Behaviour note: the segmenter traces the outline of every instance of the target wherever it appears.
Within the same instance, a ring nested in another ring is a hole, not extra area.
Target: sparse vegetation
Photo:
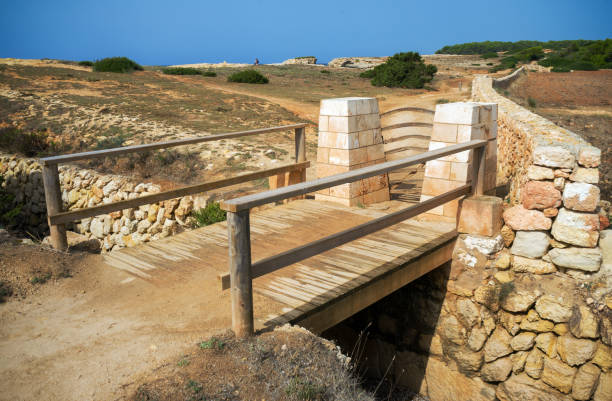
[[[0,227],[12,228],[17,226],[21,223],[20,216],[22,205],[15,202],[15,196],[3,188],[4,176],[0,174]]]
[[[325,74],[329,74],[332,73],[328,70],[321,70],[320,73]]]
[[[10,153],[18,153],[30,157],[39,156],[48,152],[51,145],[48,140],[48,134],[44,131],[33,131],[25,132],[14,127],[8,127],[0,129],[0,148]]]
[[[5,302],[6,298],[10,297],[12,294],[12,289],[9,283],[2,281],[0,281],[0,303]]]
[[[497,58],[498,56],[497,52],[489,52],[482,54],[481,57],[482,58],[484,59]]]
[[[230,75],[228,78],[228,82],[246,83],[255,84],[265,84],[269,83],[269,79],[257,71],[255,70],[243,70],[245,71],[240,71]]]
[[[37,275],[31,278],[30,282],[33,284],[43,284],[47,282],[52,277],[51,273],[45,273],[45,274],[38,276],[40,275]]]
[[[222,210],[218,202],[214,202],[209,204],[204,208],[199,209],[192,212],[192,216],[194,219],[194,227],[202,227],[226,220],[226,211]]]
[[[537,103],[536,100],[529,96],[527,100],[529,107],[533,108],[537,107]]]
[[[199,345],[200,349],[211,349],[222,350],[225,346],[225,342],[219,338],[213,337],[212,338],[206,341],[201,342]]]
[[[93,67],[94,63],[91,61],[84,60],[86,61],[82,61],[78,62],[78,65],[83,66]]]
[[[370,78],[372,85],[377,86],[411,88],[423,88],[425,84],[431,82],[438,69],[433,65],[426,65],[423,61],[418,52],[406,52],[404,53],[398,53],[391,57],[384,63],[370,70],[363,72],[360,76],[364,78]]]
[[[122,73],[126,73],[138,70],[138,71],[142,71],[143,67],[131,60],[125,57],[111,57],[96,61],[93,65],[93,70],[97,72],[107,72]]]
[[[173,67],[171,68],[166,68],[162,69],[162,73],[169,75],[201,75],[203,71],[193,68],[177,67]]]
[[[443,98],[436,100],[436,104],[442,104],[449,103],[450,101],[450,100]]]
[[[289,384],[285,389],[285,393],[292,399],[308,401],[312,401],[321,399],[325,392],[323,388],[309,381],[306,381],[300,378],[296,377],[291,379]]]

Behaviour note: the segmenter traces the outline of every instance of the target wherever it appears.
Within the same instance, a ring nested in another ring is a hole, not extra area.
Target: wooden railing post
[[[63,251],[67,249],[68,247],[65,225],[61,224],[52,225],[50,221],[49,216],[62,212],[62,206],[61,191],[59,179],[58,164],[45,164],[43,167],[43,180],[47,212],[47,218],[50,230],[50,234],[51,244],[55,249]]]
[[[306,161],[306,142],[305,127],[295,128],[295,155],[296,163],[298,163]]]
[[[227,217],[229,248],[230,279],[232,308],[232,328],[237,338],[244,338],[253,335],[254,331],[252,286],[251,269],[250,229],[249,218],[249,209],[236,212],[228,212]]]
[[[482,196],[484,193],[484,186],[486,151],[486,147],[479,147],[474,149],[473,148],[472,171],[472,196]]]

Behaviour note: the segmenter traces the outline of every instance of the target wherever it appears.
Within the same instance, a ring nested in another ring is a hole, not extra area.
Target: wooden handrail
[[[237,212],[250,209],[257,206],[297,196],[315,192],[319,190],[336,186],[387,173],[394,170],[425,162],[463,151],[485,147],[487,140],[473,140],[468,142],[457,144],[396,160],[382,163],[356,170],[330,176],[269,191],[245,196],[221,202],[221,207],[225,210],[231,212]]]
[[[471,184],[466,184],[440,195],[393,213],[331,235],[267,258],[257,261],[251,265],[251,278],[253,279],[334,248],[408,219],[444,204],[461,196],[469,194],[472,189]],[[230,273],[219,275],[222,290],[230,289]]]
[[[234,177],[208,182],[143,196],[137,198],[119,201],[92,207],[54,214],[49,215],[49,221],[51,225],[65,224],[69,222],[103,214],[167,200],[200,193],[210,190],[229,186],[292,171],[305,169],[310,167],[310,161],[298,163],[260,171],[244,174]]]
[[[304,123],[296,124],[237,132],[217,134],[201,137],[187,138],[168,141],[137,145],[93,151],[64,155],[48,157],[39,159],[43,165],[50,165],[70,162],[74,161],[107,157],[108,156],[115,156],[128,153],[135,153],[192,144],[254,135],[303,128],[309,124]]]

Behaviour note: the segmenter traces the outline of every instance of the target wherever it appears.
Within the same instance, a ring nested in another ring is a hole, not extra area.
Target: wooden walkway
[[[411,219],[259,278],[253,281],[253,292],[271,301],[262,308],[255,308],[256,328],[292,322],[297,323],[319,332],[334,325],[402,286],[450,260],[456,234],[454,224],[423,222]],[[194,273],[204,271],[222,274],[228,272],[228,249],[227,226],[224,222],[104,255],[107,266],[125,271],[137,278],[164,285],[170,282],[190,280]],[[386,210],[350,208],[332,203],[310,200],[299,200],[283,205],[251,213],[252,260],[256,261],[384,215]],[[207,291],[219,291],[219,302],[228,302],[227,298],[222,296],[220,283],[207,286]]]

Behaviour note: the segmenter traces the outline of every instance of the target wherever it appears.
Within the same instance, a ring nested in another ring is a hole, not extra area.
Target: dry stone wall
[[[190,225],[190,215],[194,207],[205,207],[205,200],[188,196],[186,197],[133,208],[81,220],[69,228],[91,239],[94,238],[100,241],[103,251],[108,251],[131,246],[172,235]],[[160,192],[160,187],[150,183],[135,183],[126,177],[115,175],[106,175],[72,166],[60,166],[59,170],[64,210],[72,210],[99,205],[121,200],[131,199],[150,194]],[[0,173],[5,179],[4,187],[16,196],[16,202],[23,204],[22,212],[30,229],[36,234],[41,236],[48,232],[46,217],[46,207],[42,177],[42,167],[37,160],[29,158],[20,158],[14,155],[0,155]]]

